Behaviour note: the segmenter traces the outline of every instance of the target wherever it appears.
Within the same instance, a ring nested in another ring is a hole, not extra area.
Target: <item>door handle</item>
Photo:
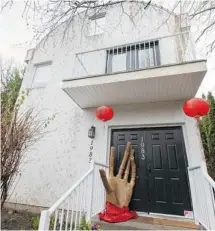
[[[151,165],[149,163],[148,168],[148,172],[151,173]]]

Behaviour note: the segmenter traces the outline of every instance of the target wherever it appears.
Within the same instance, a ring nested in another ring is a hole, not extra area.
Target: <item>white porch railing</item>
[[[194,215],[197,222],[198,222],[208,230],[214,230],[215,228],[215,183],[213,180],[203,168],[200,165],[192,167],[189,167],[189,171],[191,175],[192,182],[191,182],[193,187],[195,191],[194,193],[195,195],[193,199],[193,202],[195,206],[195,213]]]
[[[42,211],[40,219],[39,230],[74,230],[78,229],[80,222],[83,217],[86,217],[86,220],[90,221],[91,217],[101,211],[105,209],[105,192],[104,188],[100,179],[99,169],[103,167],[108,175],[108,166],[97,162],[93,162],[91,167],[89,171],[59,199],[50,209]]]
[[[99,169],[103,167],[108,175],[108,166],[97,162],[93,162],[91,167],[87,173],[59,199],[51,208],[42,212],[40,219],[39,230],[74,230],[78,229],[82,217],[86,217],[86,220],[90,221],[92,216],[96,215],[105,208],[105,191],[101,180],[100,179]],[[204,168],[199,165],[192,167],[188,167],[189,170],[192,187],[195,191],[192,199],[193,201],[195,214],[194,214],[196,221],[209,230],[215,229],[215,183],[211,177],[207,173]]]
[[[165,65],[177,64],[196,60],[195,48],[193,43],[191,34],[188,30],[187,32],[185,32],[159,37],[141,41],[135,41],[134,43],[126,44],[98,49],[79,53],[77,53],[74,61],[73,68],[72,79],[79,79],[99,75],[104,75],[114,73],[132,71],[149,68],[157,67]]]

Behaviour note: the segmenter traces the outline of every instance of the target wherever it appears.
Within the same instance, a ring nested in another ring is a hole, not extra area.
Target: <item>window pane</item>
[[[34,76],[33,85],[35,86],[39,83],[47,83],[51,76],[51,66],[50,64],[48,65],[41,65],[36,67],[36,70]]]
[[[91,20],[89,26],[89,36],[91,36],[95,34],[96,29],[95,24],[96,26],[95,21],[96,20]]]
[[[95,20],[96,22],[96,34],[99,34],[104,33],[105,19],[105,17],[101,18]]]
[[[139,68],[143,68],[153,66],[155,65],[154,60],[153,48],[147,48],[145,49],[139,50],[139,57],[138,55],[139,61]]]
[[[107,62],[106,70],[108,73],[112,72],[116,72],[128,70],[134,70],[144,68],[152,67],[156,65],[160,65],[159,46],[158,41],[151,41],[153,42],[148,42],[140,44],[141,43],[138,44],[111,49],[107,52]]]
[[[105,17],[103,17],[101,18],[95,19],[90,21],[89,30],[89,35],[91,36],[104,33],[105,21]]]
[[[123,54],[119,54],[113,55],[112,62],[112,72],[114,72],[126,70],[126,53],[121,53]]]

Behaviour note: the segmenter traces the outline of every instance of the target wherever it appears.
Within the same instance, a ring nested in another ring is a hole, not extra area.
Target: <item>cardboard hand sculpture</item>
[[[136,166],[134,160],[134,150],[131,149],[131,142],[128,142],[126,148],[117,176],[114,176],[115,149],[112,146],[111,150],[110,159],[109,175],[109,179],[107,179],[105,171],[102,168],[100,171],[100,175],[104,186],[106,191],[106,211],[99,214],[99,218],[108,222],[120,222],[128,220],[137,217],[136,213],[129,210],[128,206],[131,200],[132,195],[136,177]],[[131,169],[131,179],[129,183],[128,181],[129,175]]]

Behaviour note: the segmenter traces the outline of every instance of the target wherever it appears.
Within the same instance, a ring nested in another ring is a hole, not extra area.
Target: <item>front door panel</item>
[[[119,168],[126,146],[127,142],[130,141],[132,142],[132,147],[134,150],[134,155],[136,166],[136,180],[132,198],[130,205],[130,208],[137,211],[141,211],[148,212],[148,193],[146,189],[148,188],[145,184],[147,183],[146,176],[147,175],[143,172],[146,171],[146,167],[144,166],[145,162],[140,158],[140,150],[141,152],[140,146],[141,138],[143,134],[144,133],[140,130],[122,130],[118,131],[118,130],[113,132],[112,139],[112,146],[114,146],[116,151],[115,156],[115,175],[117,175]]]
[[[184,215],[184,210],[191,210],[190,197],[188,185],[187,174],[185,162],[185,154],[183,148],[182,141],[181,132],[180,128],[170,129],[165,129],[150,129],[146,130],[146,140],[145,140],[147,147],[148,175],[150,191],[150,212],[159,213]]]
[[[134,156],[137,169],[137,173],[135,186],[130,206],[130,208],[137,211],[159,213],[167,214],[184,215],[184,210],[191,210],[190,196],[189,192],[186,167],[186,156],[183,144],[181,128],[177,127],[178,128],[161,128],[114,130],[112,133],[112,146],[114,146],[116,150],[115,157],[115,174],[118,174],[119,167],[128,141],[132,141],[132,146],[135,151]]]

